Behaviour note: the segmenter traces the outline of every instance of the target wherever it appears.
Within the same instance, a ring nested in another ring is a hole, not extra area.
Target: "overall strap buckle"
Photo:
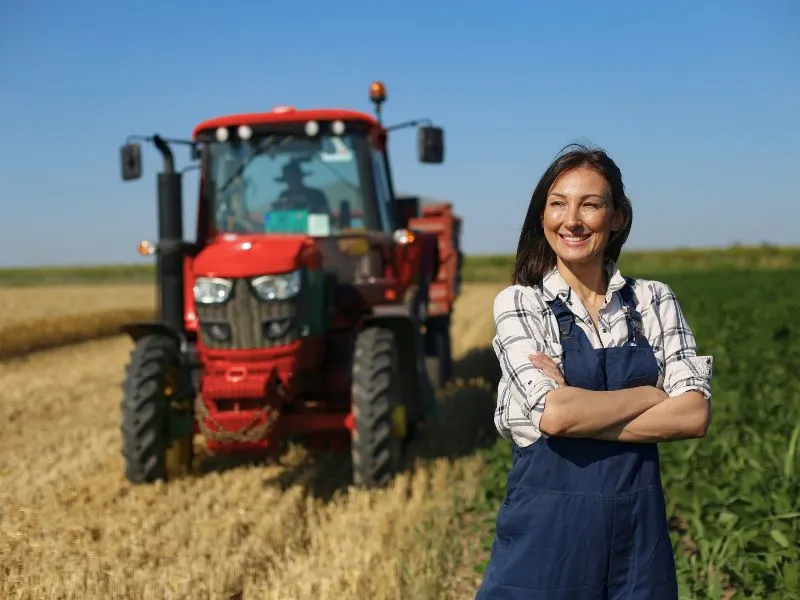
[[[560,335],[563,338],[569,337],[571,333],[574,322],[574,315],[564,304],[560,298],[556,298],[548,303],[552,311],[558,322]]]
[[[642,315],[636,308],[636,300],[633,288],[633,280],[626,277],[626,285],[620,289],[620,293],[623,303],[623,309],[625,313],[629,339],[629,343],[635,345],[644,338],[643,323]]]

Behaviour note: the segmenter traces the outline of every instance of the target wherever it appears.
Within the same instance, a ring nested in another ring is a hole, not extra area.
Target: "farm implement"
[[[188,140],[132,136],[121,149],[122,180],[129,181],[142,177],[142,142],[152,143],[162,156],[164,169],[157,175],[158,240],[140,243],[140,254],[155,256],[158,320],[124,327],[134,343],[123,386],[121,434],[126,477],[133,484],[173,479],[189,471],[193,457],[193,436],[200,433],[213,453],[271,453],[291,438],[316,449],[349,453],[355,485],[382,486],[398,471],[404,448],[436,407],[435,390],[451,376],[450,318],[461,280],[460,220],[449,203],[425,203],[421,197],[395,195],[387,147],[388,131],[416,126],[420,163],[441,164],[444,158],[443,130],[426,119],[385,127],[381,121],[381,108],[387,96],[382,82],[369,87],[376,116],[351,110],[302,110],[281,105],[268,112],[222,116],[199,123]],[[199,172],[196,240],[183,239],[182,170],[176,170],[172,146],[185,145]]]

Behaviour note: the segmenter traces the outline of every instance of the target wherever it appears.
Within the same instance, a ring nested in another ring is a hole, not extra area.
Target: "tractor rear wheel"
[[[354,483],[358,486],[371,487],[384,486],[400,469],[402,448],[407,426],[399,376],[400,371],[396,341],[392,330],[378,326],[368,326],[358,334],[355,344],[352,374],[352,409],[355,422],[352,434],[351,447]]]
[[[151,483],[157,480],[165,480],[188,473],[193,456],[192,446],[193,432],[186,431],[173,439],[170,430],[171,412],[191,412],[191,398],[181,398],[185,387],[178,341],[170,336],[148,335],[137,340],[126,369],[121,406],[122,451],[125,462],[125,476],[133,484]]]

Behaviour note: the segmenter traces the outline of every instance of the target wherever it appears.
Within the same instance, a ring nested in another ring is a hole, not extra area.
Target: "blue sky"
[[[118,149],[129,133],[188,137],[194,124],[208,117],[241,111],[268,110],[276,105],[370,109],[366,93],[371,80],[382,79],[388,88],[387,123],[428,116],[446,129],[446,163],[436,167],[417,163],[414,131],[398,132],[390,141],[397,188],[451,200],[464,217],[464,248],[467,253],[513,253],[532,189],[556,151],[572,141],[587,141],[607,149],[620,166],[636,213],[628,248],[728,245],[733,242],[798,244],[800,235],[800,4],[792,0],[673,2],[584,1],[407,2],[325,1],[250,2],[32,1],[0,3],[0,175],[3,211],[0,220],[0,266],[142,261],[135,251],[138,240],[156,235],[155,176],[160,164],[152,150],[145,153],[145,178],[128,184],[119,179]],[[193,235],[196,187],[189,174],[185,182],[186,232]]]

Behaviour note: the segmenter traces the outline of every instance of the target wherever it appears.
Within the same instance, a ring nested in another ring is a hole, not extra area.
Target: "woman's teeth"
[[[567,235],[561,234],[561,236],[565,241],[573,243],[577,243],[586,240],[589,236],[588,234],[582,235]]]

